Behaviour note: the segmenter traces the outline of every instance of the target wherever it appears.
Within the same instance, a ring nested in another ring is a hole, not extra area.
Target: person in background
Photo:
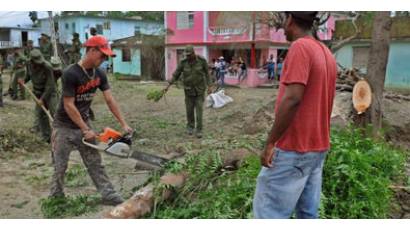
[[[238,84],[240,84],[247,76],[247,68],[246,64],[241,57],[239,60],[239,65],[240,71],[238,77]]]
[[[273,80],[275,75],[274,71],[275,69],[275,61],[273,55],[274,54],[271,54],[269,59],[267,61],[267,65],[266,63],[267,67],[268,75],[268,80]]]

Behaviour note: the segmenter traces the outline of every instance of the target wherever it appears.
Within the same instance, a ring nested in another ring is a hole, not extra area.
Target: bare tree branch
[[[331,51],[334,53],[342,47],[343,45],[357,37],[360,32],[356,24],[356,20],[360,17],[360,13],[356,13],[352,19],[351,17],[351,22],[354,27],[355,31],[355,33],[353,35],[339,41],[334,45],[331,46]]]

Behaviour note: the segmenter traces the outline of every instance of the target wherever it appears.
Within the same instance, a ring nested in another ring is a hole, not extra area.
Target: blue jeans
[[[276,148],[272,168],[262,167],[257,179],[257,183],[253,203],[253,213],[255,218],[265,219],[281,219],[290,218],[295,209],[297,218],[307,219],[314,218],[318,218],[318,212],[320,200],[322,181],[322,173],[324,161],[326,156],[326,152],[310,152],[301,154],[296,152],[286,151]]]

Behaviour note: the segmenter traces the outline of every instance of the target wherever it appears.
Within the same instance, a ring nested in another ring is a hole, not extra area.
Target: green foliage
[[[186,161],[185,168],[189,173],[190,177],[186,184],[178,193],[178,197],[172,201],[161,204],[156,208],[157,212],[153,214],[152,218],[248,218],[252,217],[252,201],[257,175],[260,169],[258,157],[254,156],[247,158],[240,169],[234,173],[221,169],[222,162],[218,153],[213,151],[199,154],[191,157]]]
[[[402,180],[404,174],[405,154],[395,149],[383,142],[378,142],[362,136],[361,131],[352,129],[349,129],[339,131],[333,130],[331,137],[332,148],[328,155],[324,170],[323,185],[322,218],[386,218],[389,211],[393,192],[388,188],[395,181]]]
[[[83,166],[79,164],[76,164],[74,165],[68,169],[65,175],[65,183],[67,187],[77,187],[84,186],[88,185],[87,178],[86,179],[87,175],[86,169]]]
[[[322,196],[319,212],[321,218],[386,218],[390,210],[393,191],[388,187],[394,183],[404,181],[403,172],[405,161],[405,154],[393,148],[384,142],[379,142],[362,136],[361,131],[348,128],[340,131],[332,130],[331,140],[332,148],[325,163]],[[256,179],[260,169],[260,164],[258,156],[251,156],[245,160],[237,171],[229,172],[221,168],[222,162],[218,151],[239,147],[253,146],[264,143],[264,135],[260,135],[257,143],[249,138],[250,143],[246,143],[246,138],[228,141],[223,149],[215,143],[210,149],[188,157],[184,164],[171,162],[166,166],[166,170],[175,173],[183,171],[188,173],[189,177],[184,187],[178,190],[173,200],[157,204],[151,217],[156,218],[252,218],[252,201],[256,183]],[[157,188],[156,194],[161,194],[163,188]]]
[[[88,212],[95,212],[97,209],[97,204],[99,204],[101,200],[100,196],[90,195],[80,195],[72,197],[55,197],[43,199],[40,200],[41,210],[45,218],[58,218],[78,216]]]
[[[151,89],[148,93],[146,97],[148,101],[149,100],[154,100],[152,101],[157,102],[165,95],[165,91],[163,90],[161,90]]]

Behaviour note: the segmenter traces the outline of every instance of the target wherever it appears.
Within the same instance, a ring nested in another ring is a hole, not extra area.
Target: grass
[[[45,218],[61,218],[68,217],[79,216],[85,213],[93,212],[97,211],[97,205],[100,203],[101,199],[99,196],[93,195],[77,195],[79,196],[67,197],[57,197],[42,199],[40,200],[41,210]]]
[[[87,173],[86,168],[79,164],[74,164],[73,166],[68,169],[65,175],[65,185],[68,187],[79,187],[88,185],[87,177]]]

